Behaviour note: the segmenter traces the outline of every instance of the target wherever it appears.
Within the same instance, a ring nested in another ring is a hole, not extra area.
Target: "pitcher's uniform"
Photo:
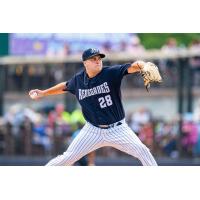
[[[121,99],[121,93],[120,89],[122,78],[129,73],[127,70],[131,64],[125,64],[109,67],[104,67],[99,74],[92,78],[89,78],[85,70],[83,70],[73,76],[70,80],[66,82],[66,90],[75,95],[81,106],[83,114],[87,122],[78,135],[72,142],[66,151],[61,155],[53,159],[47,164],[48,166],[61,165],[71,165],[85,155],[99,148],[106,146],[110,146],[133,156],[139,159],[143,165],[157,165],[157,164],[149,150],[139,139],[133,131],[129,127],[125,121],[125,115]]]

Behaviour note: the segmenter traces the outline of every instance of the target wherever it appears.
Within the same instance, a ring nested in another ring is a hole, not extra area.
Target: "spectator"
[[[194,39],[191,43],[189,47],[189,50],[195,51],[199,52],[200,50],[200,39]]]
[[[179,50],[178,45],[177,47],[177,42],[175,38],[168,38],[168,39],[165,45],[163,47],[162,45],[161,51],[163,51],[165,53],[169,54],[173,53],[177,53]]]
[[[200,52],[200,39],[198,40],[193,40],[189,47],[189,50],[194,51],[198,53]],[[191,68],[192,67],[194,69],[200,69],[200,56],[196,56],[190,59]]]
[[[140,54],[143,54],[145,51],[145,49],[143,45],[141,44],[140,39],[137,35],[133,35],[131,39],[130,38],[130,42],[128,46],[127,47],[127,52],[131,54],[135,54],[133,55],[138,54],[136,55]]]
[[[199,85],[200,81],[200,56],[198,55],[196,56],[195,56],[189,59],[190,67],[191,65],[192,72],[191,76],[192,76],[193,83],[195,86]],[[189,50],[193,51],[199,54],[200,52],[200,39],[196,40],[193,40],[189,47]]]
[[[198,131],[197,136],[197,141],[195,145],[194,144],[193,153],[194,157],[199,157],[200,155],[200,121],[197,125],[197,133]]]
[[[102,45],[102,52],[107,53],[111,53],[112,51],[112,46],[111,42],[107,41],[105,41]]]
[[[154,137],[153,124],[149,122],[146,123],[142,125],[139,133],[139,137],[143,143],[147,145],[147,147],[151,149],[152,151],[153,149],[153,143]]]
[[[42,117],[40,117],[37,122],[35,122],[33,129],[33,144],[37,146],[41,146],[44,151],[45,154],[50,154],[50,153],[52,146],[51,140],[49,136],[47,131],[47,127],[46,123],[42,120]]]
[[[58,104],[57,104],[54,111],[50,112],[49,117],[50,122],[49,120],[49,122],[52,127],[53,122],[56,122],[57,124],[69,126],[71,125],[71,121],[70,114],[66,111],[64,109],[64,104],[60,103]]]
[[[119,52],[127,52],[128,50],[128,45],[127,41],[123,40],[122,40],[119,45]]]
[[[64,46],[58,51],[57,55],[60,57],[65,57],[71,54],[70,46],[66,43],[62,45]]]
[[[183,123],[182,129],[183,133],[183,136],[181,141],[183,149],[184,152],[186,156],[193,156],[193,150],[194,146],[197,142],[198,136],[198,129],[197,125],[193,122],[191,116],[188,114],[187,114]]]
[[[165,76],[171,78],[167,78],[165,81],[165,85],[172,86],[172,85],[176,85],[177,79],[177,68],[178,62],[177,64],[177,59],[171,59],[173,58],[169,59],[163,60],[161,65],[165,72]],[[167,42],[161,48],[161,50],[164,54],[175,55],[173,54],[179,52],[180,48],[178,47],[177,42],[175,38],[168,38]]]
[[[138,135],[139,135],[139,133],[141,130],[141,126],[151,121],[151,115],[150,110],[149,112],[146,108],[142,107],[140,109],[132,114],[130,121],[130,126],[134,132]]]

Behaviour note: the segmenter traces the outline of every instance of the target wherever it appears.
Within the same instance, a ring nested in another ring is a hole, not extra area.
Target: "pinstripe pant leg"
[[[65,152],[61,155],[49,161],[46,165],[47,166],[55,166],[72,165],[78,160],[85,155],[101,147],[102,143],[102,136],[100,130],[101,129],[96,128],[91,125],[87,123],[80,132],[77,136],[72,142],[68,148],[66,152]]]
[[[128,126],[126,123],[124,123],[120,126],[119,126],[109,129],[107,134],[108,138],[107,138],[113,147],[119,149],[119,150],[124,152],[137,158],[141,161],[142,165],[147,166],[156,166],[157,164],[149,149],[144,145],[136,135]]]

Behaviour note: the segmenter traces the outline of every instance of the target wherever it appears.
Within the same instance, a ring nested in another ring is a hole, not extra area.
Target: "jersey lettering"
[[[83,100],[84,98],[98,94],[109,93],[110,91],[110,89],[107,83],[108,82],[104,82],[104,83],[98,86],[88,89],[79,89],[79,100]]]

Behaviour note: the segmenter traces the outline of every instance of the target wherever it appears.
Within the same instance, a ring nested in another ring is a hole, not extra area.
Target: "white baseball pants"
[[[45,166],[57,166],[72,165],[82,157],[93,151],[97,149],[105,146],[109,146],[113,147],[134,157],[139,159],[144,166],[156,166],[157,164],[155,160],[149,150],[139,139],[134,132],[130,129],[125,120],[121,120],[122,124],[108,129],[103,129],[96,127],[91,124],[87,122],[75,139],[72,142],[68,148],[63,154],[49,161]]]

